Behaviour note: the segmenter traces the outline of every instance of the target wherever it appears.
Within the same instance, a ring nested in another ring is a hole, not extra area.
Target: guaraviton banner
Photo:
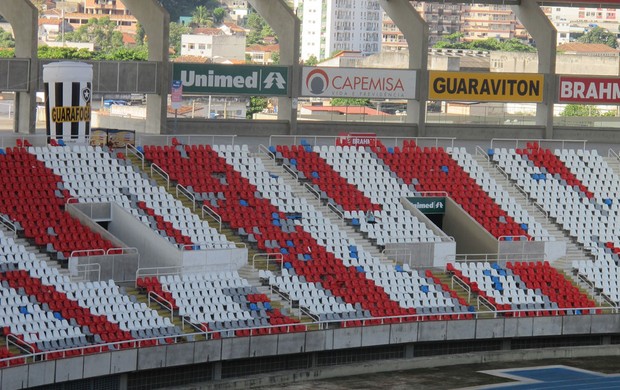
[[[315,67],[304,67],[302,71],[302,96],[313,97],[338,97],[392,99],[416,99],[416,70],[410,70],[351,68]]]
[[[620,104],[620,78],[600,78],[572,76],[560,76],[559,81],[558,103],[565,103]]]
[[[544,76],[536,74],[512,73],[471,73],[436,71],[429,71],[429,100],[466,101],[520,102],[537,103],[543,102]]]

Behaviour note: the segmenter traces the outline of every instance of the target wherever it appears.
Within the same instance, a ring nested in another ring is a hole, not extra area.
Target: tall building
[[[351,51],[358,51],[365,55],[377,53],[381,51],[382,12],[378,0],[305,0],[297,3],[297,14],[302,18],[302,46],[301,51],[302,59],[307,59],[313,55],[319,59],[329,58],[333,53],[344,50]]]

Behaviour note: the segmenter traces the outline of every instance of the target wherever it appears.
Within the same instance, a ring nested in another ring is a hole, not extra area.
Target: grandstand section
[[[45,208],[50,201],[62,213],[77,213],[73,208],[107,204],[118,207],[153,236],[180,252],[234,251],[241,244],[248,245],[248,253],[265,253],[271,261],[229,264],[229,270],[184,266],[172,259],[156,264],[140,260],[136,285],[97,280],[87,281],[56,264],[67,266],[67,262],[45,259],[46,246],[40,246],[6,210],[5,223],[17,222],[2,236],[2,299],[6,304],[2,330],[14,357],[2,359],[3,364],[18,367],[33,356],[42,361],[102,355],[161,346],[170,351],[189,345],[247,339],[254,345],[262,337],[274,337],[279,352],[289,342],[298,350],[377,345],[370,339],[357,343],[309,345],[310,339],[349,330],[353,334],[404,332],[398,340],[417,342],[451,338],[485,339],[490,319],[506,325],[511,321],[549,321],[557,331],[588,318],[588,333],[615,332],[602,325],[617,306],[617,288],[610,280],[593,276],[593,267],[586,261],[574,263],[576,277],[563,273],[564,262],[544,263],[544,253],[494,254],[500,261],[446,260],[447,267],[394,261],[386,250],[391,245],[374,237],[363,215],[372,210],[387,234],[385,239],[396,244],[442,244],[442,232],[421,214],[403,207],[402,198],[424,194],[415,185],[433,183],[432,191],[443,191],[463,204],[462,210],[481,226],[497,226],[513,217],[515,227],[527,223],[528,240],[548,240],[547,229],[501,186],[495,182],[490,172],[462,147],[420,149],[414,140],[402,140],[398,147],[386,148],[379,140],[376,147],[281,145],[270,148],[233,144],[183,144],[175,139],[171,145],[140,145],[123,153],[92,146],[17,146],[5,149],[1,158],[25,162],[38,169],[25,170],[15,183],[30,183],[26,177],[51,177],[53,198],[38,201]],[[427,171],[449,176],[451,180],[420,178],[397,168],[406,164],[392,159],[418,157],[405,165],[419,166],[428,153]],[[556,167],[558,179],[588,182],[593,198],[610,199],[614,196],[588,181],[581,171],[573,179]],[[113,242],[126,243],[114,235],[113,221],[103,231]],[[502,149],[490,149],[490,156],[501,168]],[[613,275],[614,267],[600,267],[603,257],[593,264],[601,273]],[[73,251],[67,257],[88,260],[95,255]],[[537,327],[531,322],[525,335],[537,336]],[[576,183],[573,188],[587,199],[587,192]],[[592,152],[577,151],[564,154],[593,156]],[[94,226],[84,216],[80,216],[81,226]],[[405,235],[397,236],[402,226],[410,226]],[[471,191],[457,192],[459,182]],[[524,184],[522,175],[509,185]],[[195,214],[203,206],[211,213]],[[466,327],[477,330],[466,337]],[[347,167],[364,165],[359,172]],[[400,341],[384,339],[389,346]],[[484,216],[494,224],[484,225]],[[469,206],[479,200],[481,207]],[[607,170],[598,176],[607,179]],[[504,240],[498,232],[496,242]]]

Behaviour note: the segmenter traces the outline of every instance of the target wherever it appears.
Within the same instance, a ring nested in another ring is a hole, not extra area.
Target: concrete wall
[[[419,322],[354,328],[346,328],[298,333],[222,339],[118,351],[31,364],[3,369],[1,373],[1,389],[10,390],[99,376],[165,367],[248,358],[345,349],[384,345],[391,345],[452,340],[481,340],[521,338],[569,335],[606,335],[620,333],[620,315],[583,315],[579,316],[483,319],[475,320]],[[470,358],[460,363],[472,363],[475,359]],[[513,351],[518,357],[523,351]],[[598,348],[592,348],[594,355]]]
[[[455,238],[456,242],[456,253],[463,254],[497,253],[498,248],[498,244],[497,240],[455,202],[451,198],[446,198],[446,212],[444,216],[443,226],[446,233]]]
[[[618,76],[620,73],[620,56],[607,53],[603,55],[591,54],[576,54],[558,53],[556,63],[556,74],[592,75],[595,68],[597,76]],[[538,73],[538,59],[536,53],[500,52],[490,52],[492,72],[499,72]]]

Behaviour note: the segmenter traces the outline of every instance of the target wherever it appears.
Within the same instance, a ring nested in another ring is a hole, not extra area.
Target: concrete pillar
[[[26,58],[30,59],[30,76],[28,92],[16,92],[14,130],[17,133],[25,133],[34,134],[36,130],[36,90],[39,77],[38,54],[38,11],[34,5],[28,0],[15,0],[11,1],[0,1],[0,13],[8,20],[12,27],[15,38],[15,57],[20,58]]]
[[[291,97],[284,97],[278,98],[278,120],[288,120],[290,124],[290,133],[294,135],[297,131],[296,127],[297,119],[297,104],[300,93],[301,87],[300,44],[300,21],[284,0],[249,0],[250,3],[272,28],[276,34],[279,40],[280,52],[280,65],[284,65],[291,66],[291,71],[289,75],[289,81],[291,84]]]
[[[147,97],[147,109],[146,132],[158,134],[165,130],[167,119],[167,98],[170,87],[169,56],[169,29],[170,17],[168,13],[157,0],[123,0],[123,2],[129,10],[137,19],[143,27],[148,40],[148,60],[153,61],[158,63],[158,75],[157,79],[163,82],[159,85],[157,94],[149,94]]]
[[[403,34],[407,42],[409,50],[409,69],[416,69],[418,74],[417,82],[418,96],[418,100],[409,100],[407,104],[407,110],[406,123],[413,123],[417,124],[417,136],[426,136],[426,103],[428,99],[428,51],[429,29],[427,24],[413,7],[408,0],[380,0],[380,4],[385,11],[394,22]]]
[[[553,122],[554,100],[555,92],[557,87],[555,74],[556,66],[557,31],[535,0],[522,0],[519,6],[512,6],[512,8],[518,18],[535,40],[538,53],[538,73],[545,75],[544,102],[537,104],[536,117],[536,125],[545,126],[544,138],[549,139],[553,139]]]

